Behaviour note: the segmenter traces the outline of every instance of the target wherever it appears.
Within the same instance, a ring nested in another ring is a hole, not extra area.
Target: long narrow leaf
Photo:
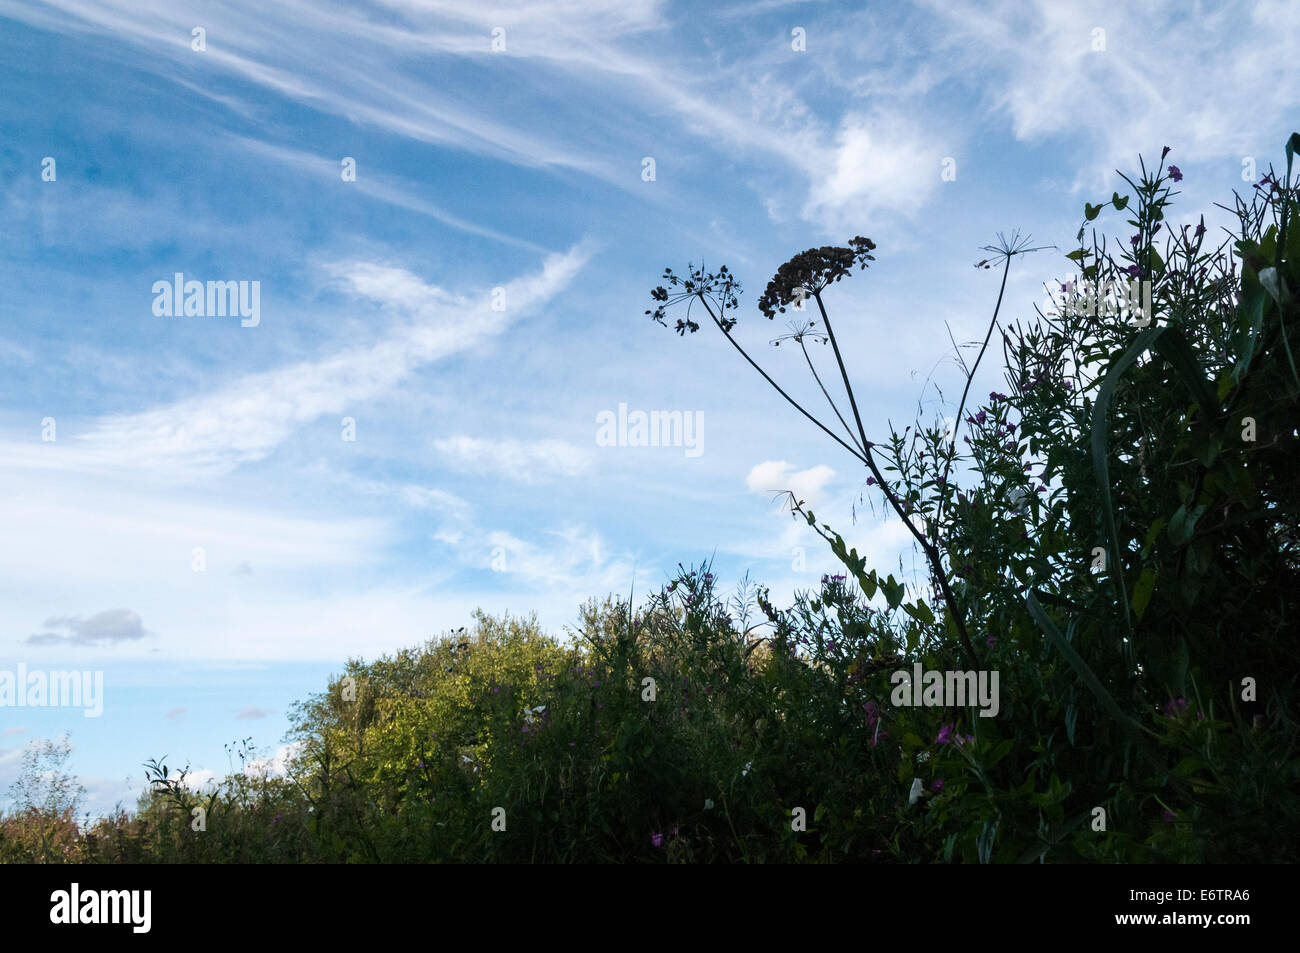
[[[1110,490],[1107,436],[1107,415],[1114,392],[1123,376],[1141,354],[1145,353],[1160,337],[1168,326],[1159,326],[1142,331],[1124,353],[1109,369],[1098,391],[1093,418],[1091,437],[1091,449],[1102,507],[1104,524],[1114,563],[1110,576],[1122,606],[1124,623],[1130,637],[1128,650],[1131,654],[1133,630],[1127,590],[1123,575],[1123,559],[1115,521],[1113,504]]]
[[[1186,338],[1181,327],[1171,324],[1171,333],[1162,335],[1155,343],[1155,350],[1172,365],[1200,408],[1202,413],[1208,416],[1217,417],[1221,409],[1217,396],[1214,389],[1204,375]]]
[[[1110,715],[1126,730],[1135,731],[1139,730],[1138,724],[1125,713],[1083,659],[1055,625],[1039,603],[1033,591],[1027,593],[1026,604],[1031,615],[1049,639],[1080,677]]]

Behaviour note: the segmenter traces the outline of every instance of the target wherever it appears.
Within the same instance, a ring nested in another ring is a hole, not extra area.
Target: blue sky
[[[835,568],[819,540],[771,501],[791,487],[882,567],[906,559],[903,528],[860,507],[864,475],[751,373],[712,327],[684,341],[642,315],[664,265],[728,263],[745,284],[737,336],[810,407],[820,398],[796,354],[767,347],[785,328],[753,307],[774,269],[799,250],[866,234],[879,245],[873,266],[828,294],[870,433],[942,410],[928,376],[951,398],[961,386],[946,328],[961,344],[983,335],[998,275],[970,267],[998,232],[1018,228],[1068,251],[1085,201],[1108,197],[1124,171],[1168,144],[1185,176],[1178,212],[1189,222],[1240,188],[1247,158],[1263,172],[1297,122],[1300,21],[1286,3],[919,2],[694,4],[630,0],[548,0],[516,5],[406,0],[194,4],[177,0],[0,0],[0,247],[5,279],[0,316],[0,668],[102,669],[106,712],[0,708],[0,789],[9,786],[26,742],[69,732],[93,810],[133,801],[143,760],[166,753],[207,773],[227,768],[221,743],[248,736],[273,757],[290,707],[353,657],[372,658],[467,623],[472,609],[532,613],[559,634],[587,598],[659,585],[680,562],[714,561],[728,583],[747,573],[783,598]],[[155,315],[153,286],[179,272],[193,280],[259,282],[260,318]],[[619,408],[699,414],[700,448],[600,446],[596,417]],[[1025,318],[1068,263],[1049,250],[1013,269],[1004,315]],[[1001,385],[993,366],[975,393]]]

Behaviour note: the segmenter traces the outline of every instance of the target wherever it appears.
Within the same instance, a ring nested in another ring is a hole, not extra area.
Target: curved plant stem
[[[1004,270],[998,297],[985,339],[977,357],[968,374],[959,404],[954,424],[953,435],[948,454],[947,453],[941,486],[945,486],[950,472],[951,462],[955,452],[957,429],[961,422],[961,418],[967,397],[976,372],[989,343],[994,328],[997,324],[997,320],[1004,294],[1011,261],[1013,256],[1009,254],[1005,258]],[[941,518],[946,497],[941,495],[936,514],[936,522]]]
[[[973,665],[978,664],[978,658],[970,642],[965,623],[949,584],[939,551],[913,524],[904,511],[896,495],[890,487],[875,461],[871,450],[872,444],[867,439],[852,387],[827,313],[819,293],[814,293],[834,352],[858,430],[865,457],[864,462],[871,471],[882,491],[904,525],[922,548],[952,618],[968,662]]]

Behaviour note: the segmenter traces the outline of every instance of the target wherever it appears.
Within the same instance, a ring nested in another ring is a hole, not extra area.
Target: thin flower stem
[[[702,295],[700,300],[719,329],[751,366],[755,368],[766,381],[793,406],[828,435],[862,462],[867,463],[866,458],[854,448],[850,446],[806,410],[791,397],[760,367],[734,339],[722,324]]]
[[[851,430],[827,391],[810,358],[802,338],[798,340],[811,372],[836,415],[845,429],[850,439],[858,446],[859,450],[865,452],[865,448],[857,443],[857,438],[853,436]]]
[[[866,464],[871,471],[889,502],[905,526],[921,547],[926,556],[954,623],[969,663],[978,664],[978,658],[970,642],[966,627],[949,584],[939,551],[911,522],[877,465],[871,452],[871,443],[867,440],[850,381],[827,313],[819,292],[815,297],[831,342],[856,422],[864,451]]]
[[[997,320],[1003,298],[1011,261],[1013,256],[1009,253],[1006,258],[998,297],[990,324],[980,351],[968,375],[959,404],[949,451],[945,460],[945,466],[941,486],[945,486],[950,472],[951,462],[955,452],[957,429],[960,425],[965,403],[976,372],[989,343],[994,328],[997,324]],[[936,513],[936,523],[942,516],[946,495],[940,497],[940,501]]]

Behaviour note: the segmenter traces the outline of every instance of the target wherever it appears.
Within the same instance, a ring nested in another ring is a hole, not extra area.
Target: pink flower
[[[661,833],[655,833],[651,832],[651,841],[653,846],[657,848],[662,846],[664,835]]]

